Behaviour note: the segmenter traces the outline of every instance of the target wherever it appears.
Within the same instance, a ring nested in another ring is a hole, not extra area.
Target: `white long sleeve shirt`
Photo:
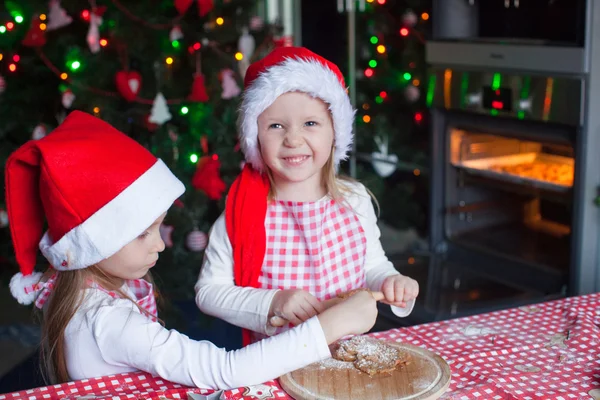
[[[71,379],[75,380],[128,372],[144,371],[167,380],[188,386],[215,389],[226,389],[262,383],[331,356],[324,333],[317,317],[312,318],[299,326],[282,334],[251,345],[239,350],[226,352],[207,341],[195,341],[174,330],[168,330],[157,322],[153,322],[139,312],[138,308],[129,300],[112,298],[108,293],[95,289],[87,289],[85,293],[84,301],[66,328],[65,335],[67,369]]]
[[[276,331],[267,322],[270,306],[277,289],[265,289],[235,286],[234,280],[233,252],[226,228],[224,212],[217,220],[211,229],[202,267],[199,278],[195,286],[196,294],[196,303],[202,312],[222,319],[234,325],[266,335],[271,335]],[[374,291],[380,291],[384,281],[387,277],[400,274],[387,258],[380,242],[380,232],[371,198],[363,185],[359,183],[345,183],[353,189],[346,199],[351,208],[355,211],[366,236],[366,252],[364,266],[368,288]],[[411,313],[415,301],[411,301],[406,308],[392,307],[392,311],[399,317],[405,317]]]

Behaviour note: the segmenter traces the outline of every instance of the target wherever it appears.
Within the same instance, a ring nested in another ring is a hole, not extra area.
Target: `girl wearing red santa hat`
[[[21,271],[10,282],[11,293],[22,304],[33,303],[43,310],[43,359],[47,375],[55,383],[141,370],[184,385],[220,389],[257,384],[330,356],[328,345],[344,335],[365,332],[373,326],[377,312],[375,300],[365,293],[353,297],[290,331],[239,351],[228,352],[205,341],[195,341],[175,331],[166,329],[157,318],[155,291],[149,270],[153,267],[165,246],[160,236],[159,227],[172,203],[184,192],[184,186],[171,172],[165,164],[136,142],[99,119],[77,111],[70,114],[56,130],[41,140],[28,142],[10,156],[6,166],[6,199],[14,248]],[[51,265],[45,275],[34,271],[38,247]],[[46,220],[47,232],[42,232]]]
[[[196,291],[196,303],[202,311],[244,328],[244,342],[248,343],[287,328],[275,329],[274,317],[297,326],[325,309],[324,301],[344,292],[363,287],[382,292],[396,315],[405,316],[411,312],[418,289],[417,281],[400,274],[388,260],[380,244],[380,232],[370,195],[361,183],[336,175],[339,163],[346,158],[353,139],[352,127],[355,113],[347,94],[343,77],[337,66],[304,48],[285,47],[277,49],[249,67],[245,76],[245,88],[239,118],[240,143],[247,162],[241,174],[230,188],[225,211],[212,227]]]

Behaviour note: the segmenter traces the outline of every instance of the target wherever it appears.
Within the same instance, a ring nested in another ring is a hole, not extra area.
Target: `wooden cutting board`
[[[425,349],[408,344],[387,342],[411,354],[411,362],[406,366],[396,370],[390,375],[383,375],[370,377],[354,368],[351,363],[343,363],[330,359],[313,364],[280,377],[280,383],[283,389],[296,400],[368,400],[372,399],[383,400],[431,400],[438,399],[449,386],[451,374],[448,364],[439,356]]]

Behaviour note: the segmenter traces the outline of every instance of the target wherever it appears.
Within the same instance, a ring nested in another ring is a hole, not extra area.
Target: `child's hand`
[[[280,317],[288,321],[293,325],[298,325],[316,315],[322,312],[324,308],[321,302],[311,294],[306,291],[298,289],[290,289],[286,290],[282,290],[276,293],[272,301],[269,313],[269,317],[274,316]]]
[[[382,285],[382,291],[385,297],[384,302],[397,307],[406,307],[407,303],[408,302],[416,298],[419,292],[419,285],[414,279],[401,275],[393,275],[385,279]]]
[[[344,336],[355,334],[361,334],[369,331],[375,323],[378,312],[376,302],[373,296],[367,291],[362,291],[355,294],[346,300],[329,308],[318,316],[322,328],[325,334],[328,344],[332,343]]]

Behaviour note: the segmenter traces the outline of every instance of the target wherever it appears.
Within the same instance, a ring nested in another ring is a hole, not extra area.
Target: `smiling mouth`
[[[307,160],[310,156],[304,155],[304,156],[284,157],[283,158],[284,161],[289,164],[294,165],[298,165],[302,163]]]

